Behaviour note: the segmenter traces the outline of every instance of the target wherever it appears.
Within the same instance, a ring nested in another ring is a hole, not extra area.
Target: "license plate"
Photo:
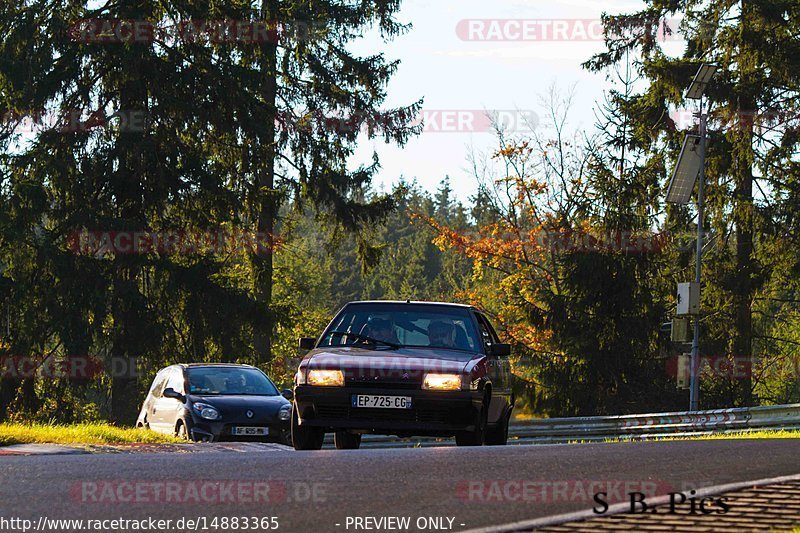
[[[412,409],[412,398],[403,396],[377,395],[352,395],[351,401],[353,407],[372,408],[407,409]]]
[[[264,436],[268,435],[268,428],[264,427],[233,427],[233,435],[238,436]]]

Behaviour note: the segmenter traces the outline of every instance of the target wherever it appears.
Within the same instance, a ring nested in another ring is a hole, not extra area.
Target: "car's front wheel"
[[[508,412],[503,414],[498,422],[497,426],[487,430],[485,440],[487,445],[507,445],[509,424],[511,413],[510,409]]]
[[[321,449],[324,438],[324,432],[322,428],[299,425],[299,418],[297,412],[297,407],[295,403],[292,413],[291,435],[293,447],[298,451],[311,450],[317,450]]]
[[[176,428],[175,433],[176,437],[182,440],[189,440],[189,434],[186,425],[183,421],[179,421]]]
[[[472,431],[465,431],[457,433],[455,436],[457,446],[481,446],[485,443],[488,420],[488,402],[484,401],[478,421],[474,430]]]
[[[336,449],[359,449],[361,442],[361,434],[356,434],[345,431],[336,431],[334,435],[334,441]]]

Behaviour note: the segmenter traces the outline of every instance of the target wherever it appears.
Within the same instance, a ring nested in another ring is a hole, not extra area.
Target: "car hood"
[[[406,379],[420,380],[425,372],[445,373],[462,373],[470,362],[483,356],[467,352],[443,349],[417,348],[383,349],[375,350],[352,347],[314,349],[307,357],[308,369],[338,369],[343,371],[348,380],[360,378]]]
[[[200,402],[209,404],[215,407],[224,415],[237,413],[241,411],[251,410],[257,413],[269,414],[276,413],[283,405],[291,405],[287,399],[279,395],[272,396],[250,395],[195,395],[193,394],[188,396],[192,402]]]

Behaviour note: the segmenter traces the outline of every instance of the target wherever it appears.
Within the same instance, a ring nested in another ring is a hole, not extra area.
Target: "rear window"
[[[376,304],[352,304],[345,307],[335,318],[323,335],[319,346],[331,346],[354,345],[368,343],[370,338],[386,343],[408,347],[421,347],[440,348],[473,352],[480,351],[480,341],[467,308],[417,304]]]

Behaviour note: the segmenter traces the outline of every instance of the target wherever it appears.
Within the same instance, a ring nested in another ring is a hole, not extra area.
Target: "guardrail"
[[[599,441],[615,439],[649,439],[673,436],[685,436],[735,432],[746,432],[765,429],[800,430],[800,404],[781,405],[685,412],[562,418],[538,419],[513,422],[509,429],[510,443],[559,443],[575,441]],[[449,444],[452,439],[423,438],[400,439],[396,437],[365,435],[362,440],[362,447],[432,446]]]

